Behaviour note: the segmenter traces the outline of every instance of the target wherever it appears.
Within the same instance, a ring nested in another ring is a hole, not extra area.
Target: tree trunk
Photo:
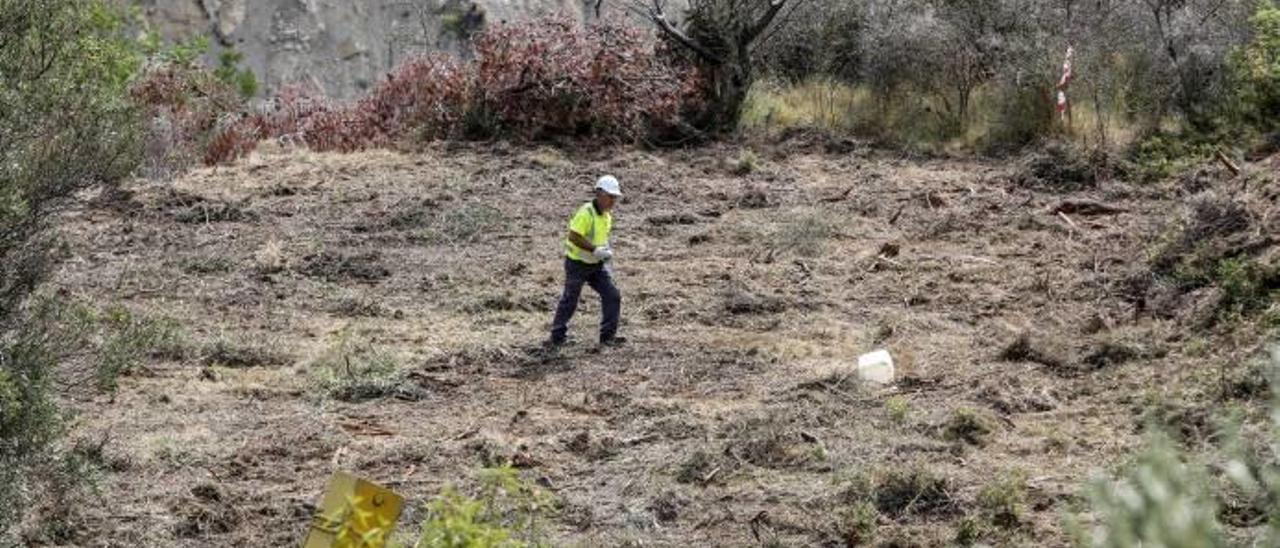
[[[692,53],[707,80],[707,87],[701,111],[691,117],[692,125],[700,130],[715,133],[731,132],[737,128],[742,109],[754,78],[752,67],[751,46],[769,26],[788,0],[768,0],[766,10],[757,19],[725,22],[714,18],[702,21],[713,26],[704,33],[695,32],[688,34],[673,25],[662,11],[663,0],[653,0],[652,5],[645,8],[649,18],[666,36]],[[725,38],[722,49],[693,40],[690,36],[720,36]],[[715,0],[707,0],[707,3],[691,2],[690,10],[711,10],[733,6],[717,5]]]
[[[702,111],[694,119],[694,124],[698,129],[714,133],[726,133],[736,130],[747,95],[753,82],[753,76],[750,64],[747,60],[736,59],[726,63],[703,67],[709,79],[706,101]]]

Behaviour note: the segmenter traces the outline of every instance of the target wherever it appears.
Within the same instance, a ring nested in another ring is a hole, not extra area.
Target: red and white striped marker
[[[1073,46],[1068,46],[1065,59],[1063,66],[1063,73],[1056,87],[1057,93],[1057,101],[1056,108],[1057,112],[1066,117],[1069,109],[1069,101],[1066,92],[1073,77],[1072,64],[1072,59],[1074,52]]]

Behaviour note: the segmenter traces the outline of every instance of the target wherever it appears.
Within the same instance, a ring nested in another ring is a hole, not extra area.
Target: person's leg
[[[618,330],[620,319],[620,304],[621,298],[620,293],[613,281],[608,269],[600,268],[587,277],[587,283],[600,295],[602,307],[602,319],[600,327],[600,342],[606,342],[614,339]]]
[[[586,280],[586,273],[582,266],[566,258],[565,263],[565,283],[562,295],[557,307],[553,322],[550,341],[554,344],[564,343],[567,337],[568,325],[577,308],[582,286]]]

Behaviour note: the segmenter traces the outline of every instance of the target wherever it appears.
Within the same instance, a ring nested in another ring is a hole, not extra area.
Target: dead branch
[[[1075,222],[1070,219],[1065,213],[1060,211],[1056,213],[1075,231],[1079,231],[1079,228]]]
[[[1081,215],[1085,216],[1098,215],[1109,215],[1129,212],[1129,210],[1121,207],[1113,206],[1092,200],[1085,200],[1064,200],[1056,205],[1051,211],[1051,213],[1057,213]]]
[[[824,197],[820,199],[821,202],[832,203],[842,201],[846,199],[851,193],[855,188],[851,186],[838,195],[828,197]]]
[[[1235,176],[1240,175],[1241,169],[1232,160],[1231,161],[1221,149],[1215,149],[1215,156],[1218,161]]]

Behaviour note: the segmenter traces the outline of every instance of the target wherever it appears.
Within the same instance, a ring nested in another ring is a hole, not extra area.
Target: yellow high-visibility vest
[[[589,201],[579,207],[568,223],[569,230],[582,236],[595,246],[603,246],[608,244],[610,232],[612,227],[612,217],[610,213],[597,211],[593,201]],[[581,262],[592,264],[599,262],[591,253],[584,250],[573,244],[566,238],[564,242],[567,257]]]

